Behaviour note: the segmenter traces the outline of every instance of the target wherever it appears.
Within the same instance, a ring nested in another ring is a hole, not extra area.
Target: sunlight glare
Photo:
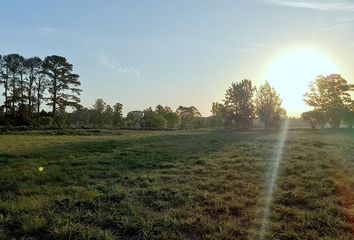
[[[271,212],[272,204],[273,199],[274,189],[276,186],[276,181],[278,177],[279,167],[281,163],[283,156],[283,152],[285,145],[287,137],[288,129],[289,119],[286,119],[283,126],[278,139],[277,146],[275,150],[273,158],[273,162],[271,170],[271,174],[269,183],[267,187],[267,191],[265,197],[265,207],[264,207],[262,219],[260,233],[260,240],[264,240],[269,227],[268,224]]]
[[[292,111],[297,112],[301,112],[307,109],[307,108],[303,102],[303,95],[308,89],[309,83],[315,79],[319,75],[326,75],[336,73],[338,69],[335,63],[327,54],[312,48],[302,48],[298,49],[288,50],[283,52],[270,63],[267,67],[264,75],[264,79],[270,82],[280,94],[283,99],[283,106],[291,112],[288,113],[292,114]]]

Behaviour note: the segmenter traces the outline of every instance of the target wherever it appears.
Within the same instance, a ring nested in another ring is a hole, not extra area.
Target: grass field
[[[0,239],[192,239],[259,239],[264,207],[275,155],[278,150],[278,133],[256,132],[196,131],[150,132],[121,131],[108,133],[95,133],[91,135],[36,133],[13,135],[0,135]],[[354,131],[309,131],[291,130],[288,134],[285,144],[264,239],[334,239],[338,240],[353,239],[351,227],[354,220]]]

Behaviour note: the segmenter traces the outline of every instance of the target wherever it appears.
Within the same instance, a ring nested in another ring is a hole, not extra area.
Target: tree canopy
[[[276,129],[280,128],[280,121],[286,117],[286,110],[281,107],[282,101],[280,97],[277,93],[275,89],[266,81],[258,90],[256,95],[255,104],[255,108],[256,114],[265,127],[265,129]]]
[[[349,84],[341,75],[337,74],[332,74],[327,76],[320,75],[310,84],[308,92],[304,94],[304,102],[308,105],[314,108],[314,110],[321,112],[323,116],[323,122],[328,123],[334,128],[338,128],[340,124],[342,119],[348,118],[348,114],[350,117],[352,110],[353,101],[349,92],[353,90],[353,86]]]

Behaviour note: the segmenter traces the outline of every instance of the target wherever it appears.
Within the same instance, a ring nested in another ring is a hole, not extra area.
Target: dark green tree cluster
[[[105,102],[102,98],[98,98],[90,109],[88,108],[80,108],[68,114],[68,123],[77,127],[92,127],[96,128],[109,127],[122,127],[124,126],[122,109],[123,111],[123,106],[121,103],[117,103],[112,107]]]
[[[354,86],[348,83],[341,75],[333,74],[326,76],[320,75],[312,82],[311,82],[309,91],[304,96],[305,103],[313,108],[311,111],[305,112],[300,117],[311,126],[310,127],[314,129],[318,126],[324,127],[327,123],[333,128],[339,128],[341,123],[345,123],[347,127],[352,128],[354,121],[354,101],[351,97],[351,92],[354,91]]]
[[[193,106],[189,107],[179,106],[175,112],[168,106],[157,105],[155,109],[149,107],[141,111],[139,110],[131,111],[127,113],[126,117],[123,117],[123,106],[121,103],[117,103],[112,107],[106,103],[103,99],[99,98],[90,109],[86,108],[81,108],[70,113],[67,116],[68,123],[72,126],[81,127],[91,127],[96,128],[109,127],[140,129],[140,128],[147,129],[160,129],[199,128],[204,127],[204,120],[196,107]]]
[[[212,103],[212,118],[213,124],[219,126],[222,121],[226,127],[232,129],[251,129],[254,118],[258,118],[264,125],[265,129],[269,130],[272,129],[278,129],[280,126],[281,120],[286,117],[286,111],[281,106],[282,102],[279,95],[278,95],[273,87],[267,82],[258,89],[252,85],[252,81],[245,79],[240,82],[234,82],[227,90],[225,96],[224,104],[218,103],[216,102]]]
[[[202,117],[200,113],[197,108],[193,106],[187,107],[183,106],[179,106],[174,113],[171,108],[167,106],[158,105],[154,110],[150,107],[142,111],[133,111],[128,113],[126,119],[126,126],[131,127],[140,127],[150,129],[162,129],[166,128],[171,129],[196,129],[204,127]]]
[[[43,61],[38,57],[25,58],[17,53],[0,56],[0,83],[3,90],[3,94],[4,101],[0,108],[0,125],[34,125],[44,123],[49,124],[51,122],[57,125],[61,125],[65,112],[66,107],[81,108],[79,95],[81,94],[79,75],[73,73],[73,65],[69,63],[65,57],[54,55],[45,57]],[[48,105],[50,109],[49,113],[41,111],[42,104]]]

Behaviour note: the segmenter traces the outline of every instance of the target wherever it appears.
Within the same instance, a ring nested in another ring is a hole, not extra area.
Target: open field
[[[0,239],[109,239],[258,239],[262,223],[263,212],[275,155],[278,150],[278,133],[256,132],[197,131],[151,132],[122,131],[102,134],[85,135],[58,135],[39,133],[15,135],[0,135]],[[354,223],[354,131],[304,131],[296,130],[288,133],[276,183],[265,239],[353,239],[351,222]]]

